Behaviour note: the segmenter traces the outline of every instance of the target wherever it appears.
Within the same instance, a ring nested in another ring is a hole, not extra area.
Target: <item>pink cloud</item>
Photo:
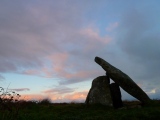
[[[90,54],[96,53],[97,49],[100,49],[110,42],[112,38],[108,36],[101,37],[97,29],[90,27],[91,28],[87,27],[89,28],[82,29],[79,31],[72,31],[72,34],[74,35],[68,35],[71,37],[66,39],[70,39],[70,41],[66,41],[66,46],[65,46],[66,48],[68,44],[71,45],[70,49],[74,48],[76,49],[71,50],[71,52],[56,53],[51,55],[47,57],[50,62],[51,60],[52,67],[49,71],[49,69],[45,69],[45,70],[50,77],[52,73],[53,74],[56,74],[57,76],[70,81],[81,82],[77,79],[81,79],[81,81],[87,79],[93,75],[97,74],[100,72],[96,70],[93,70],[91,65],[89,63],[87,56],[92,55]],[[76,59],[79,57],[81,57],[81,59]],[[93,62],[94,60],[94,56],[92,60]],[[86,69],[87,65],[89,67]],[[72,47],[72,43],[74,44]],[[64,81],[60,82],[63,83],[63,82]],[[73,54],[74,53],[75,53],[77,54]],[[66,80],[65,83],[67,82]]]
[[[71,59],[75,59],[71,54],[67,53],[58,53],[51,55],[47,57],[48,61],[50,61],[50,67],[46,68],[48,67],[42,68],[42,71],[45,75],[45,77],[51,77],[55,76],[59,77],[68,81],[72,81],[73,79],[77,81],[74,82],[78,82],[78,79],[82,79],[80,80],[83,81],[87,78],[92,76],[96,74],[99,74],[99,71],[91,69],[85,69],[86,65],[88,64],[87,61],[83,61],[86,62],[83,66],[76,63],[76,61],[73,62],[69,60]],[[77,68],[81,68],[80,70],[77,70]],[[81,67],[84,67],[83,70]],[[61,83],[63,83],[62,81]]]
[[[20,99],[23,100],[41,100],[47,97],[41,94],[24,94],[22,95],[21,95]]]
[[[13,12],[13,16],[9,11],[1,18],[5,18],[9,17],[10,19],[5,20],[1,28],[1,42],[0,46],[1,56],[5,56],[0,59],[0,72],[13,72],[30,75],[33,75],[50,78],[57,78],[61,79],[59,83],[72,83],[84,81],[86,80],[96,73],[98,73],[90,63],[91,59],[93,62],[96,52],[103,48],[108,44],[112,37],[106,36],[101,36],[99,32],[98,28],[90,26],[82,27],[82,23],[81,18],[83,15],[83,11],[76,8],[67,3],[63,4],[58,2],[59,7],[57,7],[47,2],[43,5],[37,4],[28,5],[24,4],[21,8],[24,13],[23,14],[16,11]],[[52,5],[55,7],[51,7]],[[21,5],[22,4],[16,4]]]
[[[38,69],[31,69],[25,70],[22,72],[23,74],[32,75],[38,75],[43,76],[48,78],[52,77],[57,74],[60,74],[63,70],[65,67],[65,62],[66,62],[68,58],[68,54],[66,53],[55,53],[51,55],[49,55],[46,57],[45,58],[46,61],[44,61],[44,65],[40,67],[42,68]],[[45,62],[49,62],[50,65],[49,66],[45,65]]]
[[[75,44],[77,44],[78,47],[81,52],[81,53],[88,54],[88,53],[90,54],[94,52],[99,49],[103,48],[104,46],[105,45],[109,43],[112,39],[111,37],[107,35],[102,37],[103,36],[100,36],[99,30],[97,28],[93,27],[87,27],[82,29],[81,29],[76,33],[76,37],[77,41],[76,39]]]
[[[102,43],[104,44],[105,42],[105,44],[109,42],[111,39],[112,38],[108,36],[102,37],[100,36],[99,31],[98,29],[90,27],[83,29],[80,31],[80,34],[87,37],[89,39],[87,40],[94,43],[91,44],[99,43],[97,42]]]
[[[49,78],[57,77],[62,79],[58,82],[61,84],[66,84],[80,82],[84,81],[90,78],[95,75],[98,75],[99,73],[100,72],[93,68],[95,68],[91,62],[94,62],[94,58],[96,55],[95,53],[100,49],[106,46],[112,39],[111,37],[107,36],[100,36],[98,29],[93,27],[86,27],[88,28],[78,29],[76,31],[73,29],[69,29],[65,35],[68,33],[66,37],[66,39],[62,39],[63,44],[62,45],[58,44],[58,45],[62,51],[57,52],[53,52],[49,54],[47,54],[42,58],[43,62],[41,66],[37,68],[33,69],[28,69],[23,72],[24,74],[33,75],[37,75]],[[54,40],[55,44],[57,44],[58,40]]]
[[[114,29],[118,27],[119,23],[117,22],[113,22],[115,23],[110,23],[108,27],[105,29],[109,32],[110,32],[114,30]]]
[[[64,71],[62,70],[66,68],[64,68],[65,66],[65,61],[66,63],[69,55],[67,54],[69,53],[55,53],[55,54],[48,56],[48,58],[52,63],[52,67],[53,71],[55,71],[57,73],[62,72],[60,71]]]
[[[53,103],[54,102],[70,102],[74,101],[79,102],[84,102],[88,93],[88,91],[83,91],[81,92],[75,92],[71,94],[63,95],[59,94],[55,95],[56,94],[52,95],[48,95],[36,94],[27,94],[21,95],[20,99],[27,100],[41,100],[47,98],[51,99]]]
[[[74,101],[85,100],[88,93],[88,91],[84,91],[82,92],[75,92],[75,93],[64,96],[64,99],[69,99],[70,101]]]

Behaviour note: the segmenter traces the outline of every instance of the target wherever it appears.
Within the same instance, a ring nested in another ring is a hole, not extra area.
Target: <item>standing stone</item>
[[[146,104],[150,103],[151,100],[147,95],[133,80],[127,75],[115,67],[111,65],[107,62],[101,58],[97,57],[95,57],[95,62],[99,64],[109,75],[112,80],[116,83],[124,90],[131,95],[139,100],[144,104]]]
[[[107,81],[106,76],[100,76],[96,78],[92,81],[92,85],[90,90],[87,96],[85,103],[88,104],[98,104],[96,103],[108,106],[113,106],[112,104],[112,100],[109,86],[108,79]]]
[[[121,97],[121,93],[119,85],[116,83],[111,83],[110,86],[111,95],[113,103],[114,108],[119,108],[123,107],[123,103]]]

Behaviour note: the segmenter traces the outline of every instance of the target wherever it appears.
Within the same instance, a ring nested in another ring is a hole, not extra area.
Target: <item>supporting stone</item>
[[[150,102],[151,101],[149,97],[147,95],[133,80],[127,75],[115,67],[111,65],[107,62],[101,58],[99,57],[95,57],[95,62],[99,64],[109,75],[112,80],[116,83],[123,89],[128,93],[139,100],[144,104],[146,104]]]
[[[116,83],[111,83],[110,86],[111,95],[114,108],[117,108],[115,109],[123,107],[123,103],[121,97],[121,93],[119,85]]]
[[[107,81],[106,76],[100,76],[93,80],[91,88],[87,96],[85,103],[88,104],[100,104],[108,106],[113,106],[112,101],[110,90],[108,80]]]

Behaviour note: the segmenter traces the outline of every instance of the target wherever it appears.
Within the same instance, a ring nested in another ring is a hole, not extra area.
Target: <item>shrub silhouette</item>
[[[39,104],[46,105],[47,105],[51,104],[51,100],[48,98],[44,98],[46,99],[42,99],[40,102],[39,100]]]
[[[13,91],[8,91],[8,89],[5,90],[3,87],[0,87],[0,111],[3,111],[4,113],[3,118],[4,120],[7,119],[7,120],[16,119],[18,115],[19,109],[20,105],[19,107],[19,99],[21,96],[15,92]]]

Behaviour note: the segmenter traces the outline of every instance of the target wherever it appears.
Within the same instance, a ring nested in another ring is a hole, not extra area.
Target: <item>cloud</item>
[[[21,92],[22,91],[30,91],[30,89],[28,88],[19,88],[15,89],[8,89],[11,91]]]
[[[43,100],[41,99],[47,98],[47,97],[41,94],[24,94],[22,95],[21,95],[20,99],[23,100],[28,100],[26,101],[31,100],[38,100],[36,101],[41,100]]]
[[[54,53],[54,52],[46,57],[45,59],[49,64],[51,66],[46,66],[42,68],[41,67],[41,72],[43,75],[44,73],[46,77],[52,77],[55,75],[57,75],[57,77],[62,77],[60,78],[66,79],[64,83],[62,79],[62,81],[59,83],[64,84],[71,83],[80,82],[89,78],[90,78],[90,76],[96,73],[98,74],[99,73],[97,70],[93,70],[93,68],[92,66],[88,64],[89,60],[94,61],[94,57],[98,49],[103,47],[112,39],[108,37],[109,36],[103,38],[99,36],[97,32],[93,31],[93,29],[92,28],[88,28],[84,30],[80,30],[80,32],[78,33],[73,33],[75,38],[69,38],[72,40],[68,41],[68,45],[64,45],[63,47],[67,47],[66,48],[65,52]],[[32,70],[27,70],[22,73],[27,74],[34,74],[36,75],[40,73],[40,69],[37,70],[33,69],[34,70],[30,69]],[[92,56],[92,57],[89,56],[93,55]],[[67,81],[68,79],[68,83]]]
[[[51,89],[43,91],[43,93],[48,94],[63,94],[70,93],[74,92],[75,89],[69,88],[65,86],[58,86],[58,87]]]
[[[98,28],[94,26],[83,26],[82,17],[84,15],[83,10],[81,4],[73,3],[78,6],[76,8],[73,4],[72,6],[67,2],[61,2],[55,1],[57,5],[54,4],[50,1],[43,3],[39,2],[38,4],[29,2],[26,5],[25,2],[20,2],[16,5],[12,2],[1,2],[0,9],[0,19],[3,20],[0,25],[0,73],[4,73],[11,72],[25,74],[30,75],[34,75],[46,77],[55,77],[62,78],[59,84],[69,84],[83,81],[88,79],[94,74],[99,74],[99,70],[94,70],[95,66],[91,65],[94,61],[94,57],[113,39],[107,35],[102,37],[99,32]],[[13,6],[10,4],[13,3]]]
[[[159,99],[160,97],[160,89],[158,88],[156,88],[152,90],[148,93],[150,97],[150,98],[155,99]]]
[[[66,95],[64,98],[65,99],[69,101],[82,102],[84,102],[88,93],[88,91],[83,91],[81,92],[74,92],[76,93]]]
[[[157,12],[154,12],[154,10],[149,8],[140,10],[132,7],[129,10],[124,12],[118,24],[117,28],[113,30],[114,34],[113,40],[111,41],[110,45],[114,46],[115,49],[110,48],[106,51],[111,51],[112,55],[109,56],[112,58],[106,57],[102,57],[113,65],[120,69],[131,77],[148,95],[151,99],[156,99],[160,97],[159,90],[156,88],[159,88],[160,83],[159,78],[159,73],[158,73],[160,66],[159,61],[160,59],[159,54],[160,50],[159,48],[160,40],[159,42],[160,37],[158,33],[160,29],[160,27],[158,23],[159,19]],[[129,99],[133,100],[134,98],[127,94],[126,92],[122,91],[122,99]]]
[[[51,102],[58,103],[69,102],[69,103],[74,101],[75,102],[84,102],[87,96],[88,92],[89,91],[80,91],[82,92],[78,92],[68,93],[64,95],[65,94],[50,94],[50,91],[49,93],[41,94],[25,94],[21,95],[20,99],[29,100],[41,100],[47,98],[51,99],[53,101]],[[158,99],[160,96],[160,90],[158,89],[153,89],[153,90],[146,92],[152,100],[153,99]],[[127,93],[122,90],[121,91],[122,95],[122,99],[125,100],[136,100],[136,99]]]
[[[114,29],[118,27],[119,23],[117,22],[113,22],[115,23],[110,23],[108,27],[105,29],[109,32],[110,32],[114,30]]]
[[[147,89],[148,85],[145,88],[145,82],[148,83],[153,84],[151,85],[156,86],[158,84],[160,84],[159,79],[159,70],[160,66],[159,62],[160,58],[159,53],[160,55],[160,46],[159,48],[160,40],[159,42],[160,37],[158,33],[159,29],[160,31],[160,27],[158,24],[159,18],[155,15],[158,15],[156,11],[156,14],[153,9],[148,9],[145,11],[143,10],[139,11],[138,9],[132,8],[126,12],[123,16],[116,31],[116,42],[118,47],[125,53],[123,57],[124,57],[130,62],[127,62],[131,65],[132,73],[131,73],[134,79],[138,82],[144,81],[142,87],[143,88]]]
[[[152,89],[152,90],[146,93],[150,94],[155,94],[156,93],[156,89]]]
[[[0,81],[6,80],[5,79],[1,74],[0,76]]]
[[[62,94],[53,95],[35,94],[25,94],[20,97],[20,99],[27,100],[41,100],[47,98],[51,99],[53,103],[54,102],[57,103],[69,102],[69,103],[73,101],[76,102],[84,102],[86,98],[88,91],[83,91],[79,92],[76,92],[69,94],[63,96]]]
[[[24,70],[28,67],[35,67],[42,66],[42,63],[41,58],[46,57],[44,56],[51,54],[54,50],[54,52],[61,51],[61,48],[58,43],[65,42],[60,39],[67,30],[72,28],[74,21],[71,17],[64,16],[66,15],[70,16],[69,14],[73,15],[72,14],[72,8],[68,9],[68,11],[65,10],[64,5],[59,3],[60,4],[60,8],[53,6],[53,10],[48,6],[50,6],[48,2],[44,5],[40,4],[40,6],[35,4],[30,5],[31,3],[26,4],[22,2],[21,2],[16,5],[15,6],[14,2],[12,7],[9,7],[10,3],[6,2],[3,5],[3,1],[1,5],[6,7],[1,7],[1,19],[3,20],[0,25],[1,27],[0,33],[1,37],[0,51],[1,57],[0,65],[2,66],[0,70],[1,72],[12,71],[17,71],[22,67]],[[6,9],[6,8],[10,8],[11,9]],[[72,24],[70,23],[72,20]]]
[[[88,91],[77,91],[76,92],[77,88],[70,88],[63,85],[58,85],[60,86],[53,86],[53,88],[51,88],[41,91],[41,93],[39,94],[22,94],[20,98],[20,99],[29,100],[39,100],[37,101],[47,98],[52,100],[52,102],[60,103],[65,102],[73,102],[71,101],[80,102],[84,102],[88,93]],[[20,90],[19,88],[18,90]]]

